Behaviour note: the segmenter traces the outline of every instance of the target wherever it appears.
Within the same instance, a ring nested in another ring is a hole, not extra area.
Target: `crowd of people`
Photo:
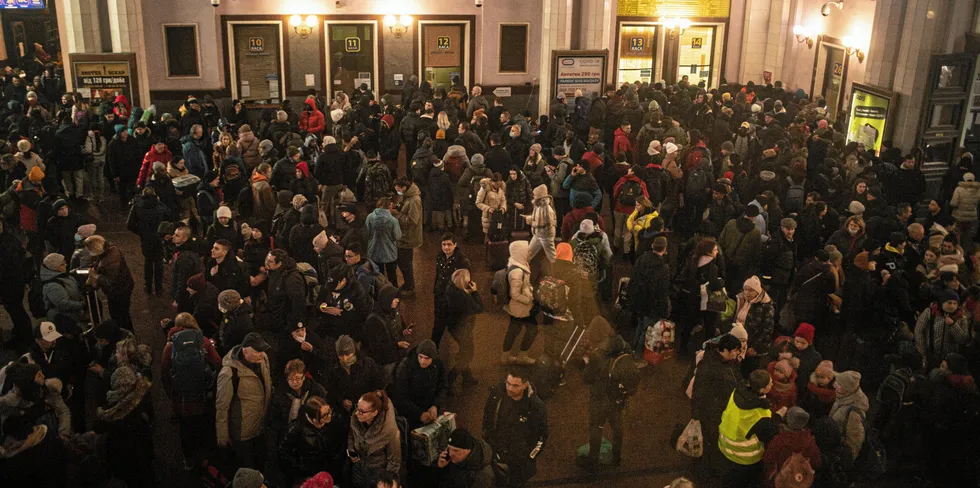
[[[296,111],[288,101],[255,114],[243,100],[222,111],[211,97],[187,97],[176,115],[131,105],[124,95],[99,101],[49,88],[47,69],[37,77],[8,70],[3,76],[1,169],[0,296],[14,328],[6,349],[20,355],[0,372],[0,479],[5,486],[95,486],[112,477],[132,487],[154,486],[152,364],[173,406],[185,468],[215,482],[240,487],[527,487],[549,438],[546,400],[564,383],[566,369],[578,369],[589,390],[589,443],[577,460],[587,476],[622,462],[624,415],[641,383],[641,368],[673,356],[692,364],[684,383],[700,448],[689,475],[701,486],[846,486],[903,470],[948,486],[969,486],[978,479],[978,395],[972,374],[980,359],[980,246],[976,246],[980,164],[967,154],[946,173],[939,196],[929,201],[919,155],[881,141],[881,151],[845,140],[843,121],[823,99],[773,86],[726,84],[711,90],[687,82],[624,84],[601,94],[558,95],[545,116],[509,112],[503,100],[453,82],[447,89],[410,77],[401,95],[377,97],[364,85],[326,101],[313,90]],[[507,375],[490,387],[480,432],[448,427],[434,459],[420,460],[413,429],[441,426],[448,398],[473,387],[474,325],[494,301],[510,319],[499,354]],[[144,292],[171,300],[175,316],[162,319],[167,345],[158,355],[135,339],[130,308],[136,282],[124,255],[79,208],[105,201],[114,191],[142,250]],[[416,298],[415,255],[426,238],[437,239],[431,337],[420,341],[399,310]],[[482,246],[493,282],[479,286],[462,242]],[[446,331],[459,346],[453,357],[439,357]],[[542,355],[531,357],[539,330],[547,328]],[[94,416],[85,408],[88,397],[98,398]],[[684,477],[671,486],[694,486]]]

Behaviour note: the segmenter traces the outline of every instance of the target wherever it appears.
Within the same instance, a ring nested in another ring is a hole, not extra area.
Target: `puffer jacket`
[[[422,209],[420,191],[417,185],[413,183],[404,193],[401,202],[401,208],[399,213],[397,219],[401,228],[401,236],[397,240],[397,247],[403,249],[419,248],[422,244]]]
[[[255,438],[264,432],[266,415],[272,396],[272,385],[268,360],[264,359],[259,366],[261,377],[255,373],[253,369],[244,363],[240,346],[236,346],[229,351],[222,360],[222,368],[218,376],[216,399],[216,425],[218,445],[224,445],[228,440],[243,441]],[[233,377],[237,371],[238,379],[237,395],[234,394]]]
[[[534,301],[533,290],[530,279],[531,273],[528,258],[529,245],[527,241],[515,241],[509,244],[510,255],[507,266],[509,268],[514,267],[508,274],[509,293],[510,301],[504,306],[504,310],[513,318],[524,318],[529,317]]]
[[[262,158],[259,149],[259,141],[253,132],[240,132],[237,144],[240,151],[242,160],[245,162],[246,167],[249,172],[253,171],[258,165],[262,163]]]
[[[533,198],[530,218],[527,220],[532,229],[533,235],[540,238],[554,238],[556,234],[557,222],[557,216],[554,206],[554,201],[548,190],[546,185],[542,184],[535,187],[532,191]],[[526,214],[528,209],[524,209]]]
[[[379,412],[372,424],[367,425],[357,420],[356,416],[352,416],[350,433],[348,440],[348,449],[357,452],[360,458],[360,463],[365,472],[382,471],[397,475],[401,467],[401,447],[398,427],[395,420],[396,414],[394,406],[390,404],[383,412]]]
[[[299,127],[301,131],[319,136],[323,131],[325,127],[325,118],[323,113],[317,109],[314,99],[308,98],[304,102],[310,110],[304,109],[300,116]]]
[[[973,222],[977,221],[977,205],[980,200],[980,182],[974,181],[961,181],[953,193],[950,204],[953,208],[952,213],[952,217],[959,222]]]
[[[516,208],[514,204],[520,203],[524,208],[520,213],[526,213],[531,202],[531,196],[532,188],[523,172],[515,168],[517,175],[516,180],[508,178],[505,192],[508,206]]]
[[[482,224],[484,233],[488,232],[492,213],[496,211],[502,212],[506,212],[507,208],[506,189],[506,183],[502,183],[500,189],[496,190],[492,189],[490,177],[480,180],[480,189],[477,196],[476,202],[476,206],[482,213]]]

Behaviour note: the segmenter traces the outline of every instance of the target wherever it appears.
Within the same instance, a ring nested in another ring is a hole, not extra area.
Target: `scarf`
[[[151,382],[144,377],[138,376],[135,384],[124,389],[110,390],[107,395],[107,399],[110,407],[106,408],[98,407],[97,414],[100,419],[108,422],[121,420],[134,411],[140,404],[143,398],[150,390]]]
[[[535,234],[550,232],[554,224],[552,221],[549,211],[551,207],[551,195],[546,195],[546,196],[538,198],[534,200],[534,209],[532,215],[532,221],[534,225]]]
[[[821,387],[811,379],[807,386],[807,390],[818,400],[822,403],[830,405],[836,401],[836,391],[831,387]],[[811,372],[811,377],[814,375]]]
[[[737,295],[737,304],[735,322],[738,323],[745,324],[751,305],[758,303],[766,303],[771,301],[767,293],[762,291],[752,300],[746,300],[744,297],[744,292]]]

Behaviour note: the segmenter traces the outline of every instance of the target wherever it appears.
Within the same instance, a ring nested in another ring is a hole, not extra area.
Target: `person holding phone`
[[[455,271],[446,287],[445,298],[447,306],[445,310],[449,333],[459,346],[454,368],[449,374],[449,385],[455,390],[456,379],[461,378],[462,386],[475,386],[477,382],[470,369],[470,365],[474,355],[473,331],[475,326],[475,315],[483,313],[484,306],[481,294],[468,269],[463,268]]]
[[[466,428],[458,428],[450,434],[447,448],[442,452],[437,461],[437,465],[440,470],[439,487],[465,488],[492,488],[495,482],[492,464],[493,452],[489,445],[484,441],[476,439]]]
[[[356,488],[373,488],[376,479],[386,473],[397,477],[401,467],[401,449],[399,432],[395,419],[396,415],[395,410],[384,390],[379,390],[366,393],[360,397],[353,412],[349,436],[347,453],[352,465],[352,485]]]

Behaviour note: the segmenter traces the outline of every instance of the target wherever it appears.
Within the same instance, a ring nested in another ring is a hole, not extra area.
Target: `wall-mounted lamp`
[[[849,37],[845,37],[841,40],[844,45],[846,54],[849,56],[854,55],[857,57],[859,63],[863,63],[865,57],[865,53],[859,48],[854,46],[853,39]]]
[[[672,17],[674,18],[661,18],[660,21],[667,30],[667,39],[673,39],[683,34],[685,30],[691,26],[691,20],[684,18]]]
[[[814,44],[814,36],[812,32],[807,28],[801,25],[795,25],[793,28],[793,33],[799,43],[807,43],[808,48],[812,49]]]
[[[397,38],[401,38],[407,31],[412,22],[412,17],[409,15],[401,15],[396,18],[396,15],[389,14],[384,17],[385,24],[389,27],[389,31]]]
[[[289,23],[293,28],[296,33],[305,39],[311,34],[318,21],[317,17],[314,15],[308,15],[304,18],[297,14],[290,16]]]

